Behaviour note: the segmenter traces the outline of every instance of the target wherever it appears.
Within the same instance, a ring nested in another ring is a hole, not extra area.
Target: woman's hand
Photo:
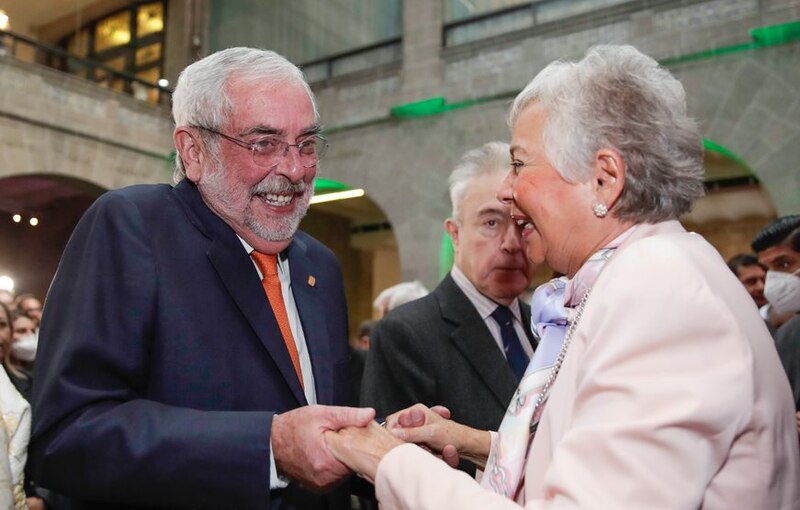
[[[373,421],[363,428],[353,427],[344,428],[337,432],[329,431],[324,434],[329,449],[336,459],[346,465],[352,470],[373,483],[375,478],[378,465],[386,453],[395,447],[404,443],[393,436],[390,432]]]
[[[491,446],[491,436],[489,432],[477,430],[455,422],[449,419],[451,413],[446,408],[439,406],[428,408],[420,403],[387,417],[387,426],[396,437],[407,442],[413,442],[424,446],[436,453],[440,454],[445,462],[454,467],[458,464],[460,457],[471,461],[481,468],[485,465]]]

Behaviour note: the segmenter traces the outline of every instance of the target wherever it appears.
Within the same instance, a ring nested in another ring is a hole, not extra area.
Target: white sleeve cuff
[[[287,487],[289,482],[285,477],[279,475],[277,469],[274,455],[272,447],[271,436],[270,439],[269,451],[270,463],[270,490],[281,489]]]

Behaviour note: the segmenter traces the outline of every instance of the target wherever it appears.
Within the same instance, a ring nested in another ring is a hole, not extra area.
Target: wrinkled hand
[[[422,404],[417,404],[389,416],[386,421],[386,426],[395,436],[408,442],[416,442],[421,446],[439,455],[446,463],[452,467],[457,467],[460,461],[460,456],[456,447],[451,444],[443,444],[439,449],[434,445],[426,443],[421,443],[404,437],[402,432],[397,431],[407,428],[417,428],[432,424],[441,420],[449,420],[451,416],[449,409],[443,406],[435,406],[428,408]],[[442,438],[442,441],[447,441],[447,438]]]
[[[355,472],[374,483],[378,465],[385,454],[395,447],[404,444],[388,431],[373,421],[364,428],[349,427],[341,430],[337,433],[331,432],[326,432],[325,437],[328,447],[335,457]]]
[[[443,460],[453,467],[457,466],[461,457],[473,462],[480,467],[485,465],[491,444],[491,435],[487,432],[474,429],[450,420],[450,411],[440,406],[428,408],[420,403],[390,416],[387,420],[387,425],[395,436],[403,441],[416,443],[426,447],[432,451],[441,455]]]
[[[321,492],[330,489],[351,473],[348,467],[337,460],[328,449],[323,434],[328,431],[336,431],[345,427],[364,427],[374,419],[374,409],[366,409],[311,405],[292,410],[275,416],[272,423],[271,438],[273,453],[278,470],[290,478],[313,490]]]

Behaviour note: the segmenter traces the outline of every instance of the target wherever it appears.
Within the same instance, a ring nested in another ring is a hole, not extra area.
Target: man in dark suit
[[[533,352],[533,346],[529,333],[530,309],[517,298],[530,284],[531,268],[524,252],[519,230],[510,217],[510,207],[496,200],[496,193],[510,168],[508,144],[493,142],[466,153],[450,177],[450,192],[454,215],[444,223],[455,247],[455,266],[431,294],[397,308],[384,317],[374,329],[362,383],[361,404],[374,407],[379,416],[386,416],[416,403],[422,403],[428,406],[443,405],[449,409],[454,420],[478,429],[497,430],[510,400]]]
[[[346,307],[340,270],[331,250],[297,229],[312,196],[316,166],[324,150],[313,97],[298,68],[273,52],[233,47],[191,64],[181,75],[173,96],[174,136],[177,153],[176,185],[140,185],[107,193],[90,208],[73,233],[49,293],[41,330],[33,406],[37,409],[30,452],[38,483],[74,498],[74,508],[256,508],[338,509],[349,505],[346,487],[329,491],[351,473],[328,453],[322,434],[326,430],[368,423],[373,412],[332,406],[348,402],[348,344]]]

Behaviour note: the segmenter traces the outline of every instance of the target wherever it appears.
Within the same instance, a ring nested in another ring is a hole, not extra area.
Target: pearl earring
[[[598,203],[593,206],[593,211],[596,217],[601,218],[605,217],[606,216],[608,212],[608,208],[605,204],[601,203]]]

